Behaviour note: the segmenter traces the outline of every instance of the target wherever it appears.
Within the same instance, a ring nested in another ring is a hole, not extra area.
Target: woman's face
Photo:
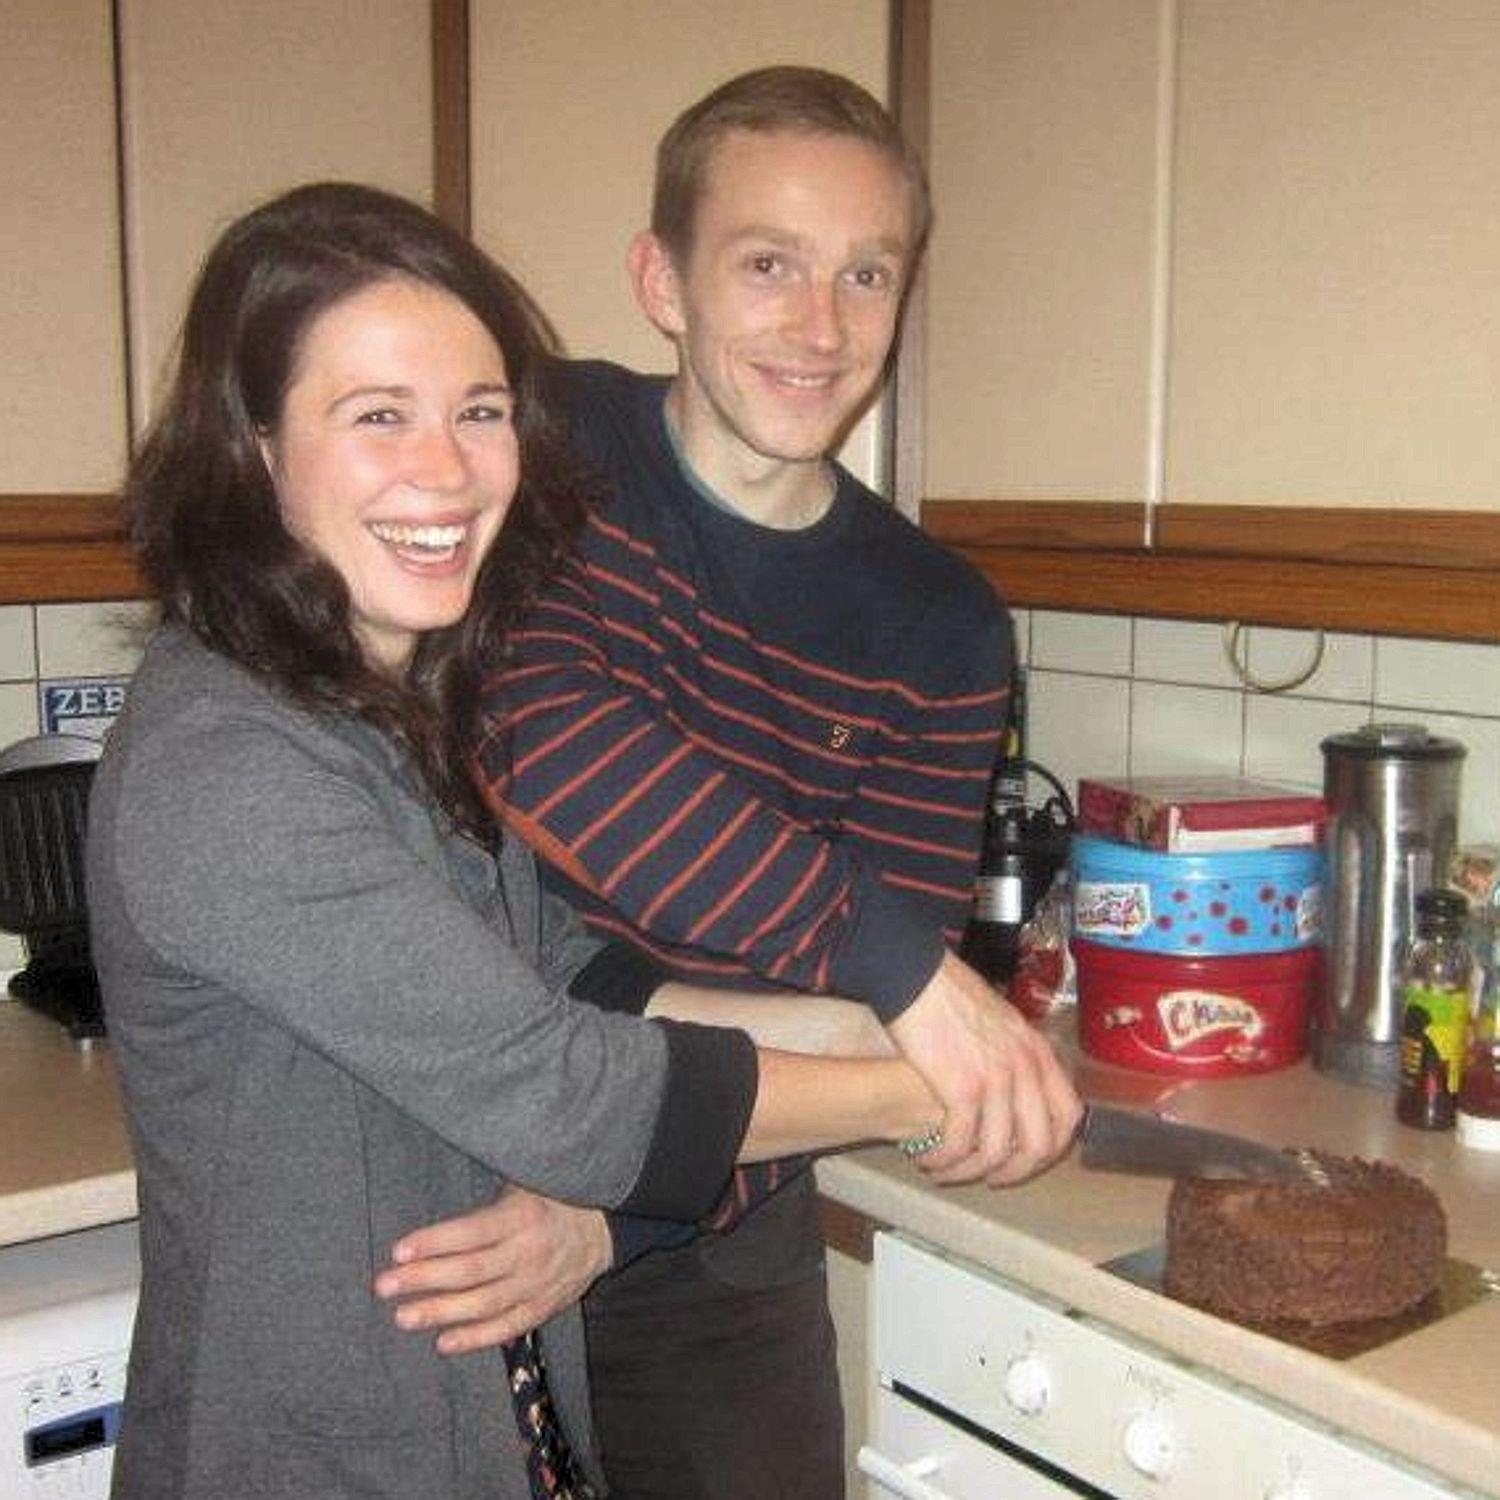
[[[372,664],[392,671],[405,667],[421,633],[456,623],[469,605],[477,572],[505,517],[519,479],[519,453],[504,357],[484,325],[454,296],[418,281],[394,279],[370,285],[328,308],[311,324],[303,339],[276,430],[262,444],[288,531],[338,569],[351,593],[353,626]]]

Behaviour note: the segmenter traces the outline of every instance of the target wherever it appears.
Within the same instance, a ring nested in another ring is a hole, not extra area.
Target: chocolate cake
[[[1388,1164],[1312,1153],[1325,1172],[1327,1183],[1265,1180],[1178,1179],[1168,1204],[1164,1287],[1168,1294],[1240,1322],[1292,1321],[1318,1326],[1394,1316],[1415,1306],[1435,1290],[1446,1249],[1446,1221],[1437,1196],[1419,1180]]]

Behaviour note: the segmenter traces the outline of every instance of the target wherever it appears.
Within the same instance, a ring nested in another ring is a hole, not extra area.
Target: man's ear
[[[627,253],[627,268],[637,302],[649,320],[665,335],[675,339],[685,331],[685,322],[681,302],[681,285],[671,253],[656,235],[644,229],[633,237]]]

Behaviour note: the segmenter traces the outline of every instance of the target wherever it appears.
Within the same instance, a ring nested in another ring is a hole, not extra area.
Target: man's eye
[[[769,252],[755,252],[748,257],[746,263],[749,270],[757,276],[768,277],[778,274],[783,269],[783,261],[779,255]]]
[[[890,268],[883,266],[859,266],[850,271],[850,279],[858,286],[864,289],[883,291],[893,286],[896,278]]]

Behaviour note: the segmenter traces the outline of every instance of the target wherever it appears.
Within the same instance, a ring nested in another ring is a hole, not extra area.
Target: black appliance
[[[62,1023],[76,1041],[86,1041],[105,1034],[99,990],[89,950],[83,859],[88,794],[101,746],[78,736],[44,735],[21,740],[0,753],[0,929],[22,937],[29,964],[10,980],[10,995]]]
[[[1072,802],[1059,779],[1039,764],[1022,759],[1004,762],[996,778],[997,793],[992,797],[986,820],[973,912],[960,946],[959,955],[990,982],[1003,985],[1015,972],[1021,928],[1031,919],[1037,904],[1067,860],[1075,818]],[[1038,807],[1013,799],[1008,788],[1016,785],[1017,775],[1038,777],[1053,790]]]

